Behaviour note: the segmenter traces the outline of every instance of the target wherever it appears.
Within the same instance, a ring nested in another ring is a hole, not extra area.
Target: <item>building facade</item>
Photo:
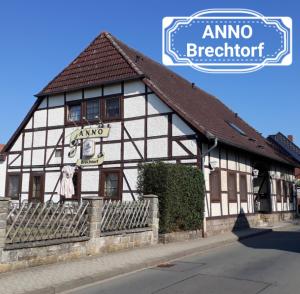
[[[114,200],[132,201],[138,199],[137,188],[138,164],[160,160],[166,162],[192,165],[203,169],[206,187],[206,217],[211,218],[219,218],[259,212],[293,212],[295,208],[294,187],[294,163],[274,148],[257,132],[216,98],[208,94],[164,67],[126,45],[108,33],[102,33],[65,69],[48,84],[37,96],[36,102],[18,129],[4,148],[5,157],[2,161],[6,171],[5,184],[0,193],[11,198],[15,201],[59,201],[62,171],[65,166],[78,167],[74,170],[73,181],[75,189],[73,199],[77,200],[86,195],[98,195]]]

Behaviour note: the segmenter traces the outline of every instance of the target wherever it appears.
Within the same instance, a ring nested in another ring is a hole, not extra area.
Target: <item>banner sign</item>
[[[266,66],[286,66],[292,64],[292,19],[289,17],[277,17],[265,16],[255,11],[244,9],[208,9],[196,13],[191,16],[179,17],[165,17],[163,20],[163,45],[162,60],[165,65],[182,66],[189,66],[199,71],[211,73],[239,73],[252,72],[260,69]]]

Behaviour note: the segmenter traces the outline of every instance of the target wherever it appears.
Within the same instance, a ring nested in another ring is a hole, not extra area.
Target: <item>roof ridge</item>
[[[103,32],[104,36],[109,40],[114,47],[122,56],[132,68],[136,73],[140,75],[144,75],[143,71],[135,64],[135,62],[131,60],[131,59],[122,49],[117,43],[114,39],[117,39],[108,32]],[[118,39],[116,40],[120,42]]]

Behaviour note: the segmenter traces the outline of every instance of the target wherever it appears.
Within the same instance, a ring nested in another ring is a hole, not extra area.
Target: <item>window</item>
[[[234,172],[228,172],[228,200],[231,202],[236,202],[237,200],[237,190],[236,177],[236,173]]]
[[[287,201],[288,193],[288,188],[287,184],[289,184],[285,181],[282,182],[283,186],[283,193],[284,201]]]
[[[99,104],[99,100],[90,100],[86,102],[86,119],[89,121],[95,120],[99,120],[100,116],[99,118],[100,109]]]
[[[105,112],[104,117],[106,119],[116,119],[121,118],[121,114],[120,99],[119,97],[114,97],[112,98],[106,98],[104,101],[105,106],[104,107]]]
[[[278,202],[281,202],[281,180],[277,180],[276,183],[276,197]]]
[[[247,180],[246,175],[242,174],[240,176],[240,199],[241,203],[243,200],[244,202],[247,201]]]
[[[211,201],[217,202],[215,201],[220,201],[221,195],[221,191],[220,174],[220,170],[218,169],[215,170],[210,172],[209,178],[210,186],[210,191]]]
[[[12,199],[19,199],[20,193],[21,183],[20,185],[21,179],[21,178],[20,174],[8,174],[7,182],[7,186],[6,195]]]
[[[43,174],[35,173],[33,173],[32,175],[31,173],[30,184],[29,199],[30,201],[43,202],[44,194],[43,196],[44,190],[44,178]]]
[[[74,193],[73,198],[75,200],[79,200],[80,198],[80,189],[81,183],[80,178],[81,180],[80,173],[81,172],[77,171],[73,174],[72,182],[73,181],[75,195]]]
[[[121,172],[118,170],[102,170],[101,181],[101,196],[115,200],[117,200],[121,199]]]
[[[55,158],[61,158],[62,156],[62,149],[56,149],[55,152],[55,156],[54,154]]]
[[[291,183],[289,183],[289,198],[290,202],[293,202],[294,194],[293,184]]]
[[[243,130],[233,123],[229,121],[227,121],[228,125],[241,135],[246,136],[246,134]]]
[[[74,122],[82,120],[81,119],[81,103],[76,103],[78,104],[72,104],[68,106],[68,121],[74,121]]]

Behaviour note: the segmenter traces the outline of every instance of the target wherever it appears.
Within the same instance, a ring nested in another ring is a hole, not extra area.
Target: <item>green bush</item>
[[[193,230],[200,229],[202,224],[204,207],[204,181],[202,173],[199,168],[178,164],[169,164],[161,162],[156,162],[139,165],[138,190],[141,195],[154,194],[159,197],[159,233],[166,233],[183,230]]]

